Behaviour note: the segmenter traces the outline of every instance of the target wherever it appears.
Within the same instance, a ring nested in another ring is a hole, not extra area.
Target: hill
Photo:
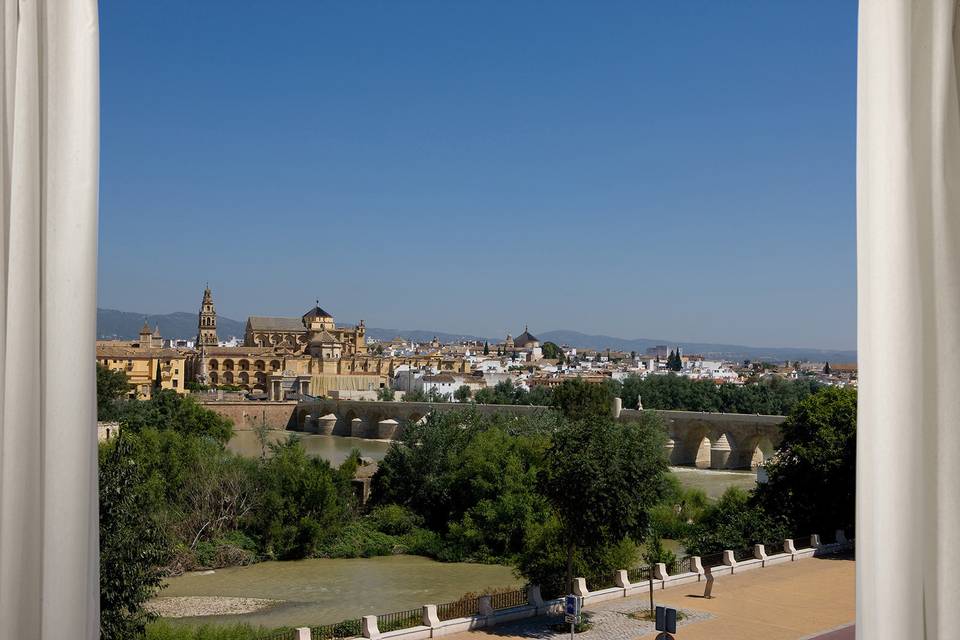
[[[770,361],[801,360],[839,362],[856,362],[856,351],[782,347],[759,347],[714,343],[679,342],[674,340],[642,338],[628,339],[602,335],[594,335],[568,330],[554,330],[537,334],[540,340],[587,349],[602,350],[635,351],[641,354],[648,348],[658,345],[680,346],[685,353],[696,353],[712,358],[738,361],[746,359],[757,361],[766,360]],[[159,325],[162,336],[168,338],[193,339],[197,332],[197,314],[182,312],[153,315],[107,309],[97,309],[97,338],[132,340],[137,338],[145,317],[152,328]],[[417,342],[429,342],[434,336],[446,343],[468,340],[487,341],[494,345],[503,338],[487,338],[466,334],[458,334],[418,329],[395,329],[367,327],[368,338],[380,341],[389,341],[398,336]],[[244,336],[246,323],[218,315],[218,336],[222,339]]]

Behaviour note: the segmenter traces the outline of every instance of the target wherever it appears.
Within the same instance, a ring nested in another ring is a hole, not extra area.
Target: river
[[[522,582],[514,577],[510,567],[467,563],[440,563],[424,557],[402,555],[357,559],[310,559],[294,561],[268,561],[249,566],[220,569],[212,573],[193,573],[170,579],[161,596],[233,596],[283,600],[283,604],[254,613],[206,618],[196,617],[187,619],[191,624],[206,622],[227,623],[242,622],[269,627],[319,625],[369,615],[404,610],[423,605],[454,601],[467,592],[479,592],[488,587],[519,586]]]
[[[520,584],[509,567],[466,563],[441,563],[415,555],[352,559],[314,559],[280,562],[265,562],[245,567],[233,567],[209,573],[190,574],[170,579],[162,596],[231,596],[280,600],[284,603],[260,612],[238,615],[187,618],[185,622],[246,622],[262,626],[317,625],[365,615],[410,609],[423,604],[453,601],[466,592]],[[381,460],[391,444],[387,442],[359,438],[298,434],[307,452],[339,465],[355,447],[365,456]],[[750,472],[714,471],[677,467],[672,470],[683,486],[703,489],[711,498],[717,498],[729,485],[750,489],[755,483],[757,474]],[[240,455],[257,456],[263,451],[257,433],[250,431],[237,431],[228,446]],[[268,441],[277,442],[290,437],[292,432],[270,431],[266,435]]]

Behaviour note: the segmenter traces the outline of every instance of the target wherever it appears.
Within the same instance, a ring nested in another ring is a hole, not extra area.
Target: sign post
[[[565,621],[570,623],[570,638],[573,640],[575,632],[575,624],[579,621],[581,605],[581,597],[574,595],[567,595],[565,598]]]
[[[675,640],[672,634],[676,633],[677,610],[669,607],[657,606],[655,612],[655,629],[661,632],[658,636],[658,640]]]

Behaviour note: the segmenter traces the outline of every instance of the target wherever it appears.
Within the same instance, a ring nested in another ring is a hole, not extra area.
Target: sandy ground
[[[214,596],[182,596],[180,597],[157,597],[147,603],[146,608],[161,617],[170,618],[177,618],[197,616],[226,615],[251,613],[271,607],[281,602],[276,600],[236,597]]]

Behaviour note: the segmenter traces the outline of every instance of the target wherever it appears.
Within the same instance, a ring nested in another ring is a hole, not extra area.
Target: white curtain
[[[2,101],[0,105],[0,193],[3,199],[0,226],[0,473],[0,640],[98,638],[98,561],[94,352],[95,324],[99,118],[98,17],[96,0],[2,0]]]
[[[857,503],[857,637],[864,640],[901,640],[905,638],[960,638],[960,97],[960,18],[957,0],[861,0],[859,14],[857,169],[859,383]]]

